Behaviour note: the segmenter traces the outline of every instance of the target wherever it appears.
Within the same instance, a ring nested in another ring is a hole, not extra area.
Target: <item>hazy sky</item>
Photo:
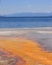
[[[52,12],[52,0],[0,0],[0,14],[4,15],[2,14],[8,14],[22,12]]]

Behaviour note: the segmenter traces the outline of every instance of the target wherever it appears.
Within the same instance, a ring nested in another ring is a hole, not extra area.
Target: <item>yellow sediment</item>
[[[8,52],[10,52],[15,55],[20,57],[25,61],[24,65],[52,65],[52,53],[48,53],[48,52],[42,50],[42,48],[40,48],[37,42],[34,42],[30,40],[21,39],[15,38],[9,38],[5,39],[0,39],[0,49],[2,49]]]

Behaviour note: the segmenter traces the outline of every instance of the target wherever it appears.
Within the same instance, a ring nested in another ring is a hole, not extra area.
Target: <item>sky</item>
[[[52,12],[52,0],[0,0],[0,15],[5,15],[15,13],[17,13],[30,12],[34,13],[39,12]]]

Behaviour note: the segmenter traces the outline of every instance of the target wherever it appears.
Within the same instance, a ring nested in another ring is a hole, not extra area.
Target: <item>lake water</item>
[[[52,18],[46,18],[44,17],[45,18],[41,18],[29,17],[15,17],[17,18],[13,17],[12,18],[8,17],[10,18],[6,17],[8,18],[2,17],[4,18],[0,18],[0,28],[28,28],[41,27],[52,27]]]

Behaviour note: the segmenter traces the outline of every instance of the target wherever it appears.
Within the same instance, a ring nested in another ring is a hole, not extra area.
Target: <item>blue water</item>
[[[3,17],[4,18],[0,18],[0,28],[28,28],[41,27],[52,27],[52,18],[37,18],[31,17],[33,18],[29,17],[30,18],[27,17],[22,18],[24,17],[21,18],[21,17],[16,18],[18,17],[14,18],[15,17],[11,18],[7,18]]]

